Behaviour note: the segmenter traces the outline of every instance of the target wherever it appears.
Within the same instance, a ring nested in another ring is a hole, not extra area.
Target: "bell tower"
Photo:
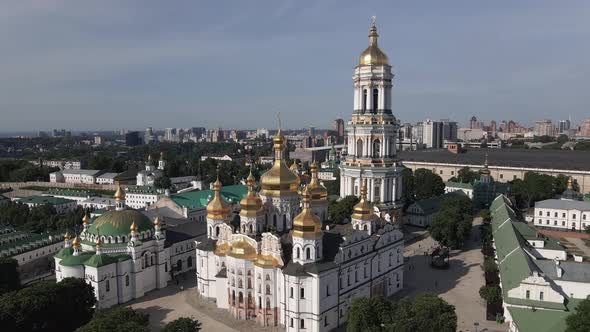
[[[367,201],[372,202],[383,216],[395,220],[399,213],[401,206],[401,164],[397,158],[396,141],[399,129],[399,123],[392,112],[392,90],[394,74],[387,55],[379,48],[377,28],[374,19],[368,35],[369,45],[360,55],[358,65],[354,68],[353,79],[353,109],[352,116],[346,127],[347,137],[346,141],[347,153],[340,167],[341,175],[340,196],[345,197],[350,195],[359,196],[362,184],[360,180],[361,174],[361,168],[364,168],[363,177],[366,181]]]

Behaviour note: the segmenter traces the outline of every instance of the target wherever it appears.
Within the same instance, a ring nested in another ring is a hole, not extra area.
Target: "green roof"
[[[96,253],[92,251],[82,252],[77,256],[73,255],[73,248],[63,248],[54,256],[61,259],[59,264],[63,266],[71,266],[84,265],[94,267],[98,267],[120,262],[131,259],[131,256],[125,253],[117,253],[96,255]]]
[[[565,248],[560,244],[558,240],[553,237],[543,234],[537,232],[535,228],[524,222],[513,221],[513,225],[522,237],[527,240],[533,240],[537,241],[544,240],[544,249],[559,250],[565,250]]]
[[[465,189],[473,189],[473,187],[470,183],[466,183],[449,181],[447,182],[445,182],[445,187],[453,187]]]
[[[183,207],[194,209],[205,208],[209,201],[209,196],[213,197],[214,193],[212,190],[196,190],[194,191],[186,192],[184,193],[171,195],[170,198],[177,204]],[[239,202],[247,193],[247,187],[243,185],[231,185],[222,187],[221,194],[222,197],[226,202],[234,204]]]
[[[113,236],[120,236],[124,235],[127,236],[130,232],[131,225],[135,222],[139,232],[141,232],[153,229],[153,224],[149,218],[136,210],[127,209],[122,211],[112,210],[108,211],[97,217],[96,217],[87,230],[88,233],[96,235]]]
[[[59,263],[60,265],[65,266],[71,266],[84,265],[84,262],[94,255],[96,253],[92,252],[83,252],[78,255],[79,256],[69,255],[63,255],[63,257]],[[72,252],[73,254],[73,249]]]
[[[2,239],[10,238],[1,245],[0,246],[0,256],[12,256],[38,248],[62,241],[64,237],[64,231],[54,231],[52,232],[38,234],[15,232],[2,235]],[[16,234],[19,235],[16,237],[11,237]]]
[[[64,247],[54,256],[61,259],[62,259],[66,257],[71,256],[73,253],[73,249],[70,247]]]
[[[96,194],[91,191],[87,190],[74,189],[64,188],[50,188],[49,190],[44,193],[48,195],[53,195],[77,197],[84,197],[93,196]]]
[[[27,204],[35,204],[44,205],[42,204],[58,205],[71,203],[75,203],[77,201],[67,199],[54,197],[50,196],[31,196],[29,197],[21,198],[17,201]]]
[[[546,310],[533,310],[528,308],[508,307],[508,309],[513,319],[520,332],[564,332],[566,328],[565,318],[571,313],[566,311]]]
[[[94,267],[98,267],[115,263],[131,259],[131,257],[127,254],[106,254],[96,255],[91,256],[87,261],[85,261],[84,265]]]

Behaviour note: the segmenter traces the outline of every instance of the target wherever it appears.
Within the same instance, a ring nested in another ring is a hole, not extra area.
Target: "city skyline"
[[[249,7],[237,2],[229,6],[190,4],[167,6],[156,3],[130,2],[124,4],[106,1],[90,5],[64,1],[10,1],[0,4],[0,41],[5,48],[0,67],[0,112],[3,116],[1,132],[48,130],[58,128],[85,131],[196,126],[231,128],[276,127],[275,113],[281,112],[285,127],[294,128],[313,126],[329,128],[333,118],[345,118],[352,109],[352,70],[366,44],[371,15],[376,15],[381,47],[389,56],[395,75],[393,93],[393,114],[403,122],[450,118],[463,124],[473,115],[485,121],[511,119],[531,127],[536,120],[548,118],[555,122],[572,117],[572,123],[580,123],[586,116],[589,103],[584,91],[590,66],[586,14],[590,12],[590,5],[581,1],[569,2],[567,8],[557,3],[532,1],[498,7],[459,1],[450,6],[380,2],[371,4],[324,2],[304,4],[288,1]]]

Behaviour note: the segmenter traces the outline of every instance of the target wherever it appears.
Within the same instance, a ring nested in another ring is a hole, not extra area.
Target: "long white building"
[[[561,199],[549,199],[536,202],[534,210],[533,219],[534,225],[541,228],[546,228],[567,231],[573,231],[586,232],[586,227],[590,226],[590,202],[579,200],[579,194],[573,190],[573,182],[571,177],[568,181],[568,189],[562,195]]]

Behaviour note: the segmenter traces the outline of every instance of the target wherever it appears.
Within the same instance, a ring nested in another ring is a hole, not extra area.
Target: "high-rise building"
[[[535,124],[534,131],[534,135],[537,136],[555,136],[555,128],[553,125],[551,120],[546,119],[544,120],[536,121]]]
[[[139,135],[139,132],[137,131],[131,131],[125,134],[125,142],[126,146],[135,146],[140,145],[142,141]]]
[[[559,133],[563,133],[569,130],[570,129],[571,123],[569,119],[565,120],[560,120],[559,122],[559,126],[558,131]]]
[[[443,126],[442,131],[442,139],[443,141],[456,142],[457,140],[458,127],[457,122],[451,121],[449,120],[451,119],[442,119],[441,121]]]
[[[172,142],[176,141],[175,129],[173,128],[165,128],[164,137],[164,141],[167,142]]]
[[[343,119],[335,119],[333,125],[333,130],[336,132],[337,144],[339,144],[343,143],[344,139],[345,130],[344,121]]]
[[[423,124],[423,142],[426,146],[426,148],[443,148],[443,122],[434,121],[427,119]]]
[[[154,139],[153,131],[152,127],[147,127],[144,134],[144,140],[145,144],[147,144],[151,143]]]
[[[492,120],[490,123],[490,131],[492,132],[496,132],[497,130],[497,124],[495,120]]]
[[[476,117],[474,116],[472,116],[470,120],[470,129],[477,129],[478,125],[478,122]]]
[[[401,176],[402,167],[397,158],[396,141],[398,135],[399,125],[392,113],[391,102],[391,94],[393,75],[386,55],[378,46],[377,42],[378,36],[376,28],[373,24],[369,36],[369,46],[360,56],[359,63],[354,69],[353,80],[354,84],[353,111],[351,120],[346,127],[347,147],[347,155],[340,167],[341,173],[340,196],[360,195],[361,179],[367,182],[367,200],[376,203],[376,207],[387,219],[394,220],[398,218],[401,206],[402,185]]]
[[[586,119],[581,125],[580,127],[579,136],[590,137],[590,119]]]

